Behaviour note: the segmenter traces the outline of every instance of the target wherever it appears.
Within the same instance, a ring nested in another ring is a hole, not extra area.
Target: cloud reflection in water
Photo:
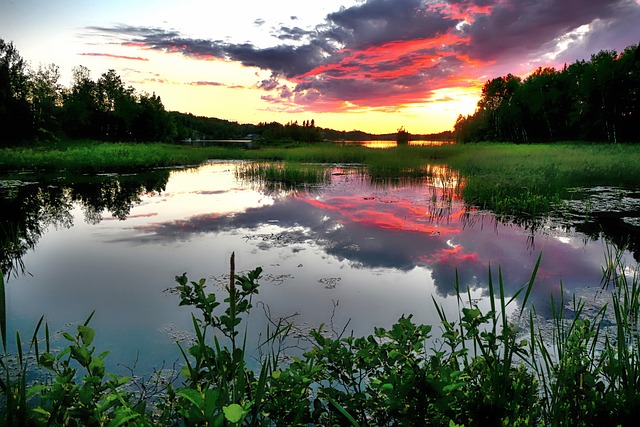
[[[550,292],[557,292],[561,280],[566,290],[598,283],[603,253],[602,243],[584,243],[580,237],[553,231],[552,224],[537,230],[528,230],[513,224],[498,222],[490,213],[471,210],[451,191],[451,185],[458,185],[442,175],[447,170],[440,170],[440,175],[417,180],[396,181],[393,185],[386,185],[354,173],[335,174],[327,188],[278,195],[270,194],[273,203],[257,206],[253,205],[234,213],[212,212],[178,219],[135,226],[136,234],[119,238],[114,241],[136,240],[137,244],[186,241],[196,235],[209,234],[218,235],[241,234],[245,241],[263,254],[265,260],[275,257],[274,249],[290,246],[299,252],[313,246],[321,248],[324,253],[357,269],[394,269],[407,272],[419,266],[429,269],[438,292],[442,295],[453,295],[456,271],[463,287],[486,288],[489,265],[496,279],[500,267],[508,293],[512,293],[527,282],[539,253],[544,253],[535,292],[535,301],[541,304],[548,298]],[[193,192],[203,196],[221,191],[198,189]]]

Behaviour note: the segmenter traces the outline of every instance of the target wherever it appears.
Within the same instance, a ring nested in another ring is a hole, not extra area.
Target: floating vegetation
[[[636,189],[630,189],[614,186],[597,186],[593,187],[583,187],[571,188],[567,190],[569,197],[563,204],[564,211],[569,215],[572,213],[585,213],[589,214],[602,213],[610,214],[613,213],[634,213],[640,218],[640,192]]]
[[[244,237],[247,242],[252,241],[264,242],[268,242],[274,244],[278,246],[285,246],[295,244],[302,243],[308,240],[305,236],[299,233],[288,231],[289,232],[273,233],[261,233],[249,235],[245,235]]]
[[[173,342],[182,343],[189,345],[193,345],[196,340],[195,334],[192,332],[178,329],[175,324],[168,324],[164,326],[158,331],[168,336]],[[179,295],[179,292],[176,293]]]
[[[260,280],[261,284],[267,283],[274,286],[278,286],[282,284],[286,281],[295,277],[290,274],[265,274],[260,276]],[[222,275],[212,276],[209,279],[213,284],[216,289],[221,291],[226,290],[230,281],[230,274],[220,274]],[[238,272],[236,273],[242,275],[249,272]]]
[[[322,284],[323,284],[326,289],[335,289],[339,283],[340,283],[341,279],[340,277],[332,277],[330,278],[322,278],[317,281]]]

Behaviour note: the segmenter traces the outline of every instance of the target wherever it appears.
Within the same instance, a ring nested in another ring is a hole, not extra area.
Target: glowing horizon
[[[175,1],[158,0],[152,9],[138,1],[91,4],[77,0],[52,8],[42,0],[1,1],[3,13],[0,18],[1,38],[14,43],[22,56],[36,68],[38,63],[60,65],[63,86],[69,83],[72,66],[85,65],[97,77],[111,68],[138,91],[159,94],[166,109],[246,123],[314,120],[318,126],[338,130],[360,130],[372,133],[391,133],[402,127],[415,134],[434,133],[452,129],[458,115],[473,113],[486,80],[509,73],[525,76],[540,66],[560,68],[604,49],[619,51],[638,41],[636,27],[640,19],[640,3],[635,0],[595,0],[538,2],[534,0],[327,0],[314,5],[288,0],[261,2],[227,3],[215,10],[206,0]]]

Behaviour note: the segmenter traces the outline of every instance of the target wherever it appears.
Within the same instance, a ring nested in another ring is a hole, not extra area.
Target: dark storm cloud
[[[121,40],[123,45],[162,51],[170,53],[181,53],[186,56],[198,59],[220,59],[240,62],[244,65],[273,71],[291,77],[304,73],[323,63],[327,54],[331,54],[331,49],[323,40],[313,40],[306,44],[301,46],[282,45],[261,49],[249,43],[237,44],[228,43],[218,40],[192,39],[182,37],[178,32],[148,27],[136,27],[121,25],[110,28],[106,27],[88,27],[88,30]]]
[[[255,67],[272,71],[290,78],[303,74],[318,66],[322,65],[325,61],[325,55],[331,53],[326,44],[321,41],[311,41],[310,43],[300,46],[280,45],[272,47],[261,49],[249,44],[229,44],[224,46],[223,53],[212,55],[213,56],[240,62],[246,66]]]
[[[283,40],[288,40],[299,41],[305,38],[317,33],[314,31],[304,30],[298,27],[291,28],[287,27],[281,27],[277,36],[278,39]]]
[[[480,15],[470,24],[464,26],[462,30],[470,39],[466,52],[472,57],[487,60],[538,52],[549,42],[595,20],[607,20],[621,17],[630,6],[637,9],[637,4],[632,0],[554,0],[550,1],[528,0],[506,0],[508,1],[497,3],[490,14]]]
[[[284,26],[277,30],[277,39],[298,41],[307,38],[308,42],[301,46],[281,45],[265,48],[258,48],[249,43],[239,44],[228,43],[218,40],[190,39],[184,37],[178,32],[159,28],[122,25],[111,27],[88,27],[89,30],[123,40],[123,44],[170,52],[180,52],[187,56],[198,58],[215,58],[238,61],[247,66],[252,66],[273,71],[290,78],[301,75],[319,66],[340,59],[338,51],[344,47],[355,50],[393,41],[432,37],[452,27],[456,23],[437,15],[420,12],[421,0],[370,0],[363,4],[328,15],[325,23],[319,25],[317,29],[307,30],[297,27],[291,28]],[[259,19],[254,22],[261,26],[264,21]]]
[[[279,87],[280,84],[278,79],[278,75],[276,74],[272,74],[272,76],[268,79],[263,80],[257,84],[257,87],[267,91],[271,91]]]
[[[445,32],[455,26],[456,22],[441,15],[427,12],[424,8],[424,2],[419,0],[370,0],[362,4],[330,14],[326,18],[332,25],[326,35],[340,42],[353,49],[362,49],[372,46],[396,41],[429,38]]]

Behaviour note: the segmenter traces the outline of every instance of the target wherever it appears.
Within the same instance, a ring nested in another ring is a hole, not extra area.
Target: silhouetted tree
[[[28,70],[25,62],[18,52],[13,43],[7,43],[0,38],[0,129],[2,133],[1,144],[11,144],[32,137],[33,133],[33,125],[31,107],[28,101],[29,87]]]
[[[619,56],[615,51],[603,51],[591,56],[590,62],[579,61],[558,71],[553,68],[539,68],[523,81],[510,74],[490,80],[484,85],[475,113],[466,117],[459,116],[455,125],[456,139],[461,142],[469,142],[485,140],[522,142],[543,141],[555,141],[566,139],[604,140],[611,142],[638,140],[639,123],[638,110],[640,103],[640,55],[637,45],[627,47]]]
[[[97,82],[96,89],[98,112],[98,124],[100,128],[101,137],[108,140],[127,140],[131,139],[131,125],[134,120],[136,112],[136,101],[134,96],[135,90],[131,87],[126,87],[119,75],[112,69],[100,76]]]
[[[64,130],[72,137],[98,137],[99,133],[94,125],[98,117],[97,85],[91,78],[89,69],[83,66],[78,66],[73,68],[72,73],[72,84],[71,88],[63,92],[63,100],[62,121]]]
[[[29,88],[30,90],[29,99],[32,105],[34,124],[38,137],[47,138],[51,136],[52,132],[56,132],[60,130],[60,125],[57,117],[62,104],[62,88],[58,81],[60,77],[59,67],[53,63],[46,66],[40,66],[37,71],[32,71],[30,75],[30,81]]]
[[[165,110],[160,97],[155,95],[141,94],[138,98],[138,106],[136,114],[132,124],[132,134],[137,141],[162,141],[172,138],[176,133],[175,125]]]

